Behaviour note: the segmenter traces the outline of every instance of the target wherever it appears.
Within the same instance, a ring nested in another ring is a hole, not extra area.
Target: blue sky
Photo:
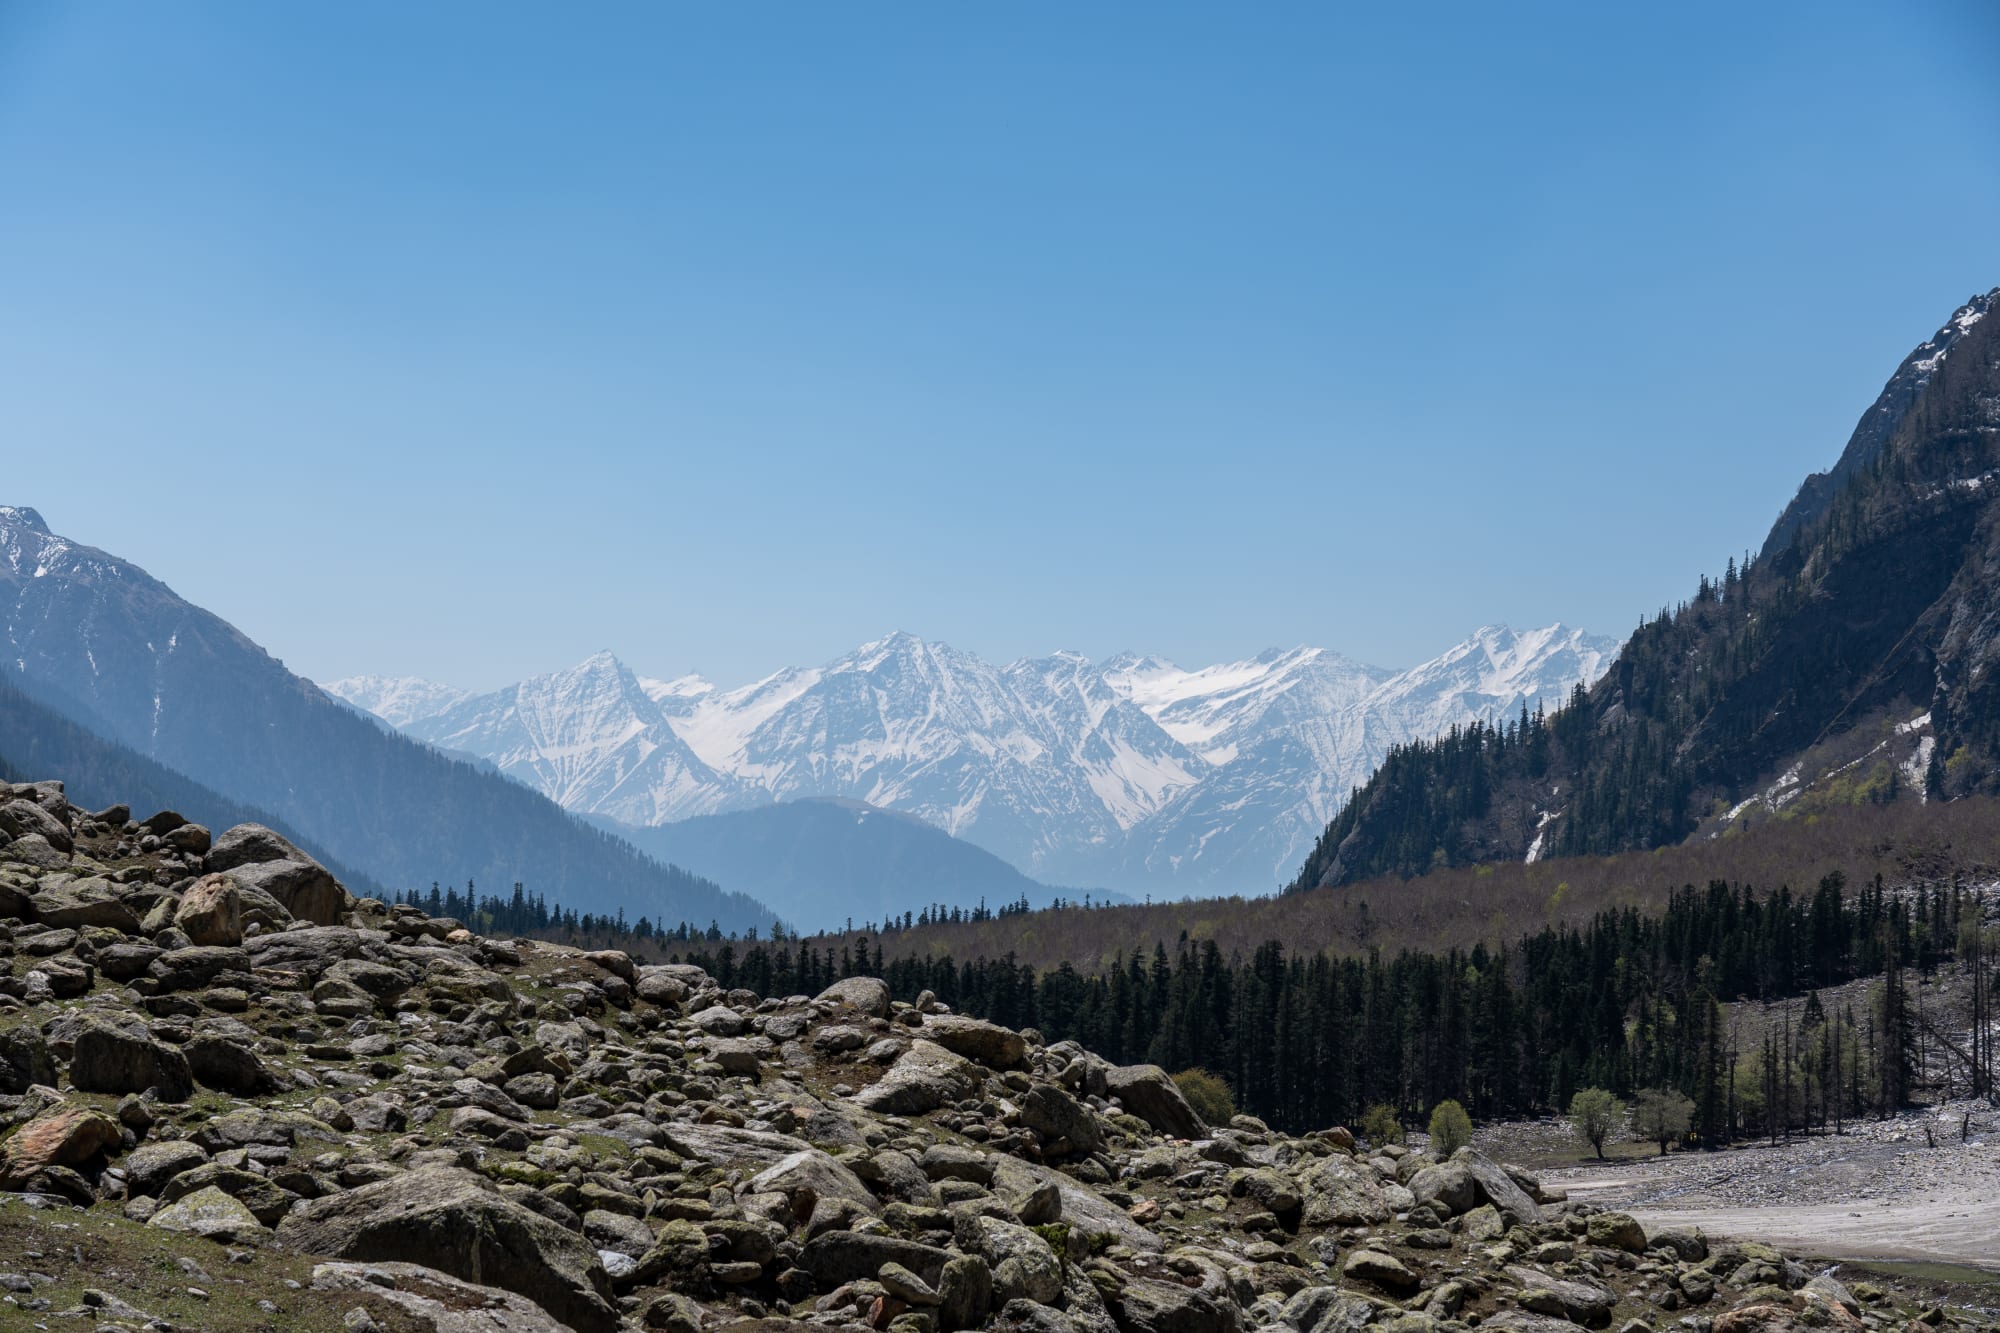
[[[133,558],[312,676],[405,671],[485,687],[610,647],[645,672],[698,670],[731,684],[901,627],[990,656],[1138,648],[1197,664],[1305,641],[1392,666],[1429,656],[1483,621],[1567,621],[1618,634],[1761,537],[1806,470],[1827,466],[1893,365],[1971,293],[2000,283],[2000,10],[1979,2],[1848,5],[1082,6],[5,4],[0,15],[0,503],[37,505],[57,530]]]

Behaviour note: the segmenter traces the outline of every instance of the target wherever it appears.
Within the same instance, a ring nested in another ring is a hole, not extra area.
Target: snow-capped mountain
[[[819,667],[786,669],[744,687],[723,690],[694,675],[665,681],[635,676],[610,655],[488,695],[455,698],[443,687],[362,677],[330,684],[327,691],[387,719],[416,738],[484,758],[574,810],[645,825],[798,797],[842,797],[914,815],[1000,855],[1041,880],[1144,892],[1261,891],[1289,876],[1338,807],[1394,744],[1479,718],[1494,718],[1562,699],[1574,683],[1601,675],[1617,643],[1558,625],[1523,633],[1489,626],[1435,659],[1401,673],[1365,665],[1320,648],[1277,649],[1249,660],[1188,671],[1162,659],[1124,655],[1099,664],[1071,652],[1001,665],[907,634],[893,634]],[[409,716],[429,690],[441,705],[428,716]]]
[[[327,692],[397,728],[401,728],[449,710],[470,696],[466,691],[429,681],[420,677],[387,677],[372,675],[359,675],[326,684]]]
[[[634,675],[609,652],[599,652],[571,669],[529,679],[491,694],[463,695],[432,715],[399,720],[380,714],[411,736],[446,750],[468,753],[493,763],[500,771],[540,791],[568,809],[643,827],[762,802],[756,790],[706,765],[679,736]],[[403,704],[415,697],[415,690],[381,689],[384,697]],[[362,708],[365,695],[346,693],[339,681],[328,690]]]

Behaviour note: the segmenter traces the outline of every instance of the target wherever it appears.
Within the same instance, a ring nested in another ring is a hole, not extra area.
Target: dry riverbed
[[[1637,1145],[1618,1145],[1612,1162],[1588,1161],[1565,1124],[1556,1121],[1500,1126],[1479,1137],[1484,1147],[1536,1165],[1546,1183],[1569,1190],[1571,1197],[1630,1211],[1650,1228],[1696,1226],[1713,1236],[1758,1239],[1831,1260],[1985,1269],[2000,1279],[2000,1117],[1983,1101],[1847,1125],[1846,1132],[1714,1152],[1676,1152],[1662,1158]],[[1969,1131],[1961,1141],[1962,1117],[1970,1112]]]

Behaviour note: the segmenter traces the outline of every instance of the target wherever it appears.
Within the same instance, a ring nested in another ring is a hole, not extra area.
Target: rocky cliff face
[[[1334,1333],[1375,1325],[1396,1333],[1656,1327],[1689,1307],[1709,1333],[1900,1327],[1911,1312],[1879,1293],[1855,1295],[1759,1244],[1715,1244],[1560,1198],[1468,1148],[1441,1162],[1396,1145],[1361,1146],[1340,1127],[1288,1136],[1246,1116],[1210,1126],[1156,1067],[1112,1067],[1083,1049],[951,1014],[926,995],[898,1002],[876,978],[847,976],[810,998],[726,990],[700,968],[471,933],[459,923],[352,897],[328,873],[270,830],[244,825],[216,836],[171,815],[73,809],[58,782],[0,789],[0,1310],[27,1327],[73,1316],[98,1329],[346,1328],[354,1333],[607,1333],[622,1329],[775,1333],[782,1324],[935,1333],[988,1327],[1022,1333]]]

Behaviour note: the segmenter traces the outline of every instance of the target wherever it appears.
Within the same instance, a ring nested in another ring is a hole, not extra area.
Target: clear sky
[[[2000,282],[2000,10],[1985,0],[1901,4],[998,4],[0,4],[0,502],[38,506],[56,530],[132,558],[311,676],[409,672],[484,688],[609,647],[648,674],[697,670],[731,684],[902,628],[998,659],[1057,649],[1158,651],[1192,665],[1305,641],[1392,666],[1430,656],[1480,623],[1567,621],[1618,634],[1761,537],[1806,470],[1828,465],[1894,364],[1970,294]]]

